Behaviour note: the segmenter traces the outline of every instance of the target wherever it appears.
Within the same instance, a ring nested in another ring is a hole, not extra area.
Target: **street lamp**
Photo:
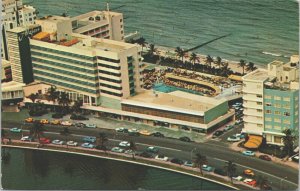
[[[193,151],[196,150],[197,150],[197,148],[193,148],[191,151],[191,160],[192,162],[193,155]]]

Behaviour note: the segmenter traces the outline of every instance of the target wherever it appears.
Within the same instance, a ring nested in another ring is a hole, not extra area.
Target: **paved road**
[[[161,147],[160,152],[170,157],[176,157],[185,160],[191,159],[191,152],[194,148],[194,153],[199,152],[204,155],[207,156],[209,164],[215,167],[223,168],[225,164],[225,161],[231,160],[238,164],[238,172],[240,173],[247,168],[253,169],[257,175],[262,174],[268,178],[274,188],[286,188],[295,189],[298,182],[298,171],[294,169],[271,162],[261,160],[257,158],[244,156],[241,153],[230,150],[226,144],[217,144],[213,141],[209,141],[205,143],[197,144],[199,143],[187,143],[174,139],[152,137],[144,136],[134,137],[121,133],[116,134],[115,131],[102,129],[80,129],[73,127],[69,127],[72,134],[68,139],[79,141],[82,139],[81,135],[87,135],[96,136],[100,132],[105,132],[110,140],[109,142],[109,146],[116,146],[120,140],[125,140],[129,141],[132,140],[137,143],[138,149],[143,149],[149,145],[153,145]],[[47,126],[44,128],[48,131],[46,133],[49,138],[57,138],[63,139],[63,137],[58,133],[64,128],[57,126]],[[2,122],[2,127],[9,128],[16,126],[20,126],[20,123],[10,123]],[[25,129],[30,128],[30,123],[22,126]],[[10,133],[9,136],[16,136]],[[287,181],[283,178],[287,177]]]

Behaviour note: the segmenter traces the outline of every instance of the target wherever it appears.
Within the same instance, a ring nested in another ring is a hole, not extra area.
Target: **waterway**
[[[1,152],[9,153],[11,159],[2,161],[2,187],[5,189],[12,189],[16,190],[20,189],[33,190],[39,189],[40,190],[44,189],[53,190],[62,189],[73,190],[71,189],[84,190],[88,189],[91,190],[135,190],[139,189],[154,190],[226,190],[227,188],[212,182],[181,174],[155,168],[115,161],[84,156],[62,153],[50,152],[38,150],[34,150],[10,148],[6,148],[4,152],[3,147]]]
[[[298,37],[299,27],[299,19],[298,4],[296,0],[183,0],[88,0],[84,1],[80,0],[22,0],[26,3],[28,3],[36,7],[40,11],[40,16],[47,15],[60,15],[64,12],[71,16],[73,16],[94,10],[104,10],[106,7],[106,2],[110,2],[110,8],[114,11],[124,13],[125,33],[129,33],[138,30],[145,37],[147,42],[169,47],[175,47],[179,46],[188,49],[216,38],[224,35],[231,34],[230,36],[218,40],[204,46],[194,51],[194,52],[207,55],[218,56],[224,59],[238,61],[242,59],[253,62],[259,65],[265,65],[275,59],[287,61],[289,56],[294,54],[298,54],[299,41]]]

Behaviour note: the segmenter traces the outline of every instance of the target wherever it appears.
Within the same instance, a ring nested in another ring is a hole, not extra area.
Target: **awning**
[[[237,75],[233,75],[233,74],[228,77],[228,78],[232,80],[238,81],[242,81],[242,77]]]
[[[249,135],[249,137],[248,141],[243,145],[247,148],[252,149],[257,148],[261,145],[262,141],[262,136]]]
[[[32,37],[34,38],[32,39],[38,40],[42,40],[42,39],[50,37],[50,34],[46,32],[40,32]]]

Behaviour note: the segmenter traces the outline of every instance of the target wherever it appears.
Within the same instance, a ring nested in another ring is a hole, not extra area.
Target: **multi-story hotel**
[[[141,59],[140,50],[139,46],[117,41],[96,38],[76,33],[72,33],[72,23],[70,19],[65,17],[51,16],[41,20],[37,20],[37,24],[41,24],[42,31],[30,39],[30,43],[32,58],[34,78],[37,81],[41,81],[50,83],[77,93],[77,95],[83,98],[84,102],[93,105],[100,105],[130,97],[140,91],[141,87],[139,63]]]
[[[110,40],[123,41],[124,39],[124,31],[123,14],[109,11],[109,7],[106,11],[94,11],[90,12],[77,16],[71,18],[72,25],[73,31],[74,33],[78,33],[98,38],[112,39]]]
[[[31,6],[23,5],[22,0],[3,0],[2,3],[2,34],[1,53],[1,57],[7,60],[9,60],[9,56],[7,44],[6,34],[6,30],[15,28],[19,26],[26,26],[31,25],[35,23],[36,15],[36,10],[35,8]]]
[[[290,62],[286,63],[278,61],[274,61],[268,64],[268,69],[258,69],[248,74],[243,77],[243,89],[244,123],[244,127],[243,131],[251,135],[259,135],[265,137],[267,143],[282,145],[282,136],[284,135],[282,131],[289,128],[296,134],[298,133],[299,125],[298,117],[299,103],[299,57],[293,56]]]

